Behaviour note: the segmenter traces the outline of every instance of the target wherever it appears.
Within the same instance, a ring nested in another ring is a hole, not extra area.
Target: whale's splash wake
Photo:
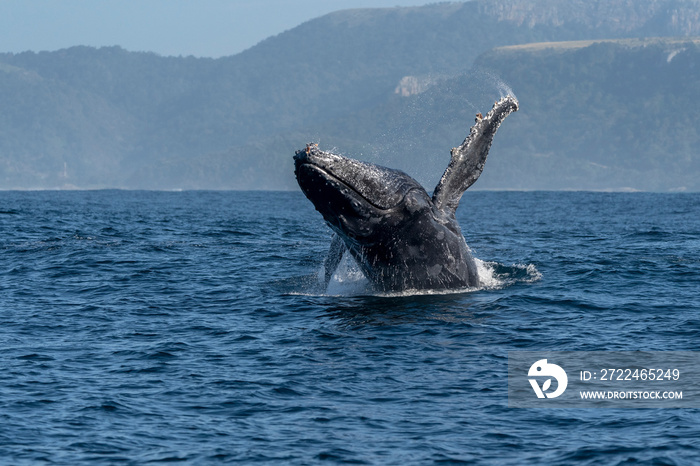
[[[499,290],[518,283],[532,283],[540,280],[542,275],[533,264],[524,265],[520,264],[506,265],[495,262],[485,262],[475,257],[480,283],[479,287],[442,290],[407,290],[399,292],[379,292],[372,288],[371,282],[367,279],[362,271],[350,254],[346,252],[324,290],[325,271],[322,265],[318,272],[318,282],[315,287],[319,294],[329,296],[382,296],[389,297],[400,296],[423,295],[457,294],[483,290]]]
[[[542,274],[537,269],[534,264],[520,264],[506,265],[495,262],[486,262],[475,258],[481,283],[480,289],[501,289],[519,283],[532,283],[538,281],[542,278]]]
[[[326,287],[324,294],[334,296],[361,295],[369,294],[373,293],[371,284],[355,261],[347,251],[342,258]],[[319,274],[319,284],[323,286],[323,279],[325,271],[322,265]]]

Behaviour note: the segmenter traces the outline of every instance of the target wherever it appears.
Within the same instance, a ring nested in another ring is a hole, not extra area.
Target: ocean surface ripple
[[[317,275],[331,235],[302,193],[89,191],[85,192],[0,192],[0,464],[216,464],[233,462],[283,464],[345,463],[370,464],[697,464],[700,454],[700,415],[696,409],[516,409],[507,407],[507,356],[513,350],[619,350],[700,351],[700,194],[467,192],[458,214],[467,241],[493,280],[484,289],[459,293],[376,295],[365,289],[319,290]]]

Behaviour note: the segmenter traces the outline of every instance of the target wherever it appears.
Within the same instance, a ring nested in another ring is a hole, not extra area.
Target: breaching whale
[[[313,143],[294,153],[295,173],[299,186],[335,233],[325,264],[325,274],[327,283],[345,252],[350,253],[368,279],[377,291],[440,290],[480,286],[477,268],[455,216],[462,195],[480,176],[497,129],[507,116],[518,109],[518,101],[510,96],[498,100],[485,117],[478,113],[469,134],[460,146],[451,150],[451,159],[432,196],[414,179],[402,171],[360,161],[321,150]]]

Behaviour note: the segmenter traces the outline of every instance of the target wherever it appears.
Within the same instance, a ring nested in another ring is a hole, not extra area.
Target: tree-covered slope
[[[523,175],[513,174],[513,186],[532,188],[544,186],[553,189],[616,189],[629,188],[643,190],[700,190],[700,41],[650,39],[642,41],[615,41],[559,47],[510,47],[487,53],[478,61],[479,65],[500,70],[502,76],[516,88],[524,109],[504,142],[512,152],[511,158],[503,162]],[[492,177],[488,182],[493,186],[504,185]]]
[[[510,92],[502,82],[507,82],[520,101],[520,111],[509,117],[497,134],[484,174],[473,189],[581,189],[700,190],[700,129],[700,41],[684,39],[649,39],[643,40],[585,41],[534,44],[494,49],[479,57],[473,72],[435,83],[423,93],[407,97],[392,96],[371,112],[353,115],[326,125],[321,140],[367,159],[406,170],[430,188],[435,185],[449,158],[449,149],[460,143],[477,112],[486,112],[502,92]]]
[[[116,47],[96,49],[80,47],[49,53],[0,54],[0,96],[4,108],[0,120],[0,188],[86,187],[284,189],[295,187],[284,158],[309,139],[327,138],[346,148],[365,147],[367,152],[378,152],[380,148],[366,148],[376,127],[396,132],[387,122],[400,119],[404,102],[393,91],[408,76],[416,76],[418,84],[438,82],[468,72],[477,56],[495,47],[544,41],[696,34],[700,7],[698,0],[597,0],[481,0],[467,3],[445,3],[413,8],[347,10],[320,17],[266,40],[239,55],[214,60],[128,52]],[[497,70],[513,82],[521,100],[525,98],[517,76],[510,76],[507,69]],[[445,134],[449,131],[435,120],[428,127]]]

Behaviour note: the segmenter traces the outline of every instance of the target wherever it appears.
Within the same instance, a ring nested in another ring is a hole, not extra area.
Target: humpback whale
[[[319,149],[317,144],[309,144],[294,154],[295,173],[299,186],[335,234],[325,264],[325,277],[327,283],[346,251],[350,253],[375,289],[382,292],[412,290],[444,290],[480,286],[477,268],[455,216],[462,195],[480,176],[497,129],[507,116],[519,108],[515,97],[508,96],[497,101],[485,117],[478,113],[475,123],[461,145],[451,150],[451,159],[432,196],[414,179],[402,171],[360,161]]]

